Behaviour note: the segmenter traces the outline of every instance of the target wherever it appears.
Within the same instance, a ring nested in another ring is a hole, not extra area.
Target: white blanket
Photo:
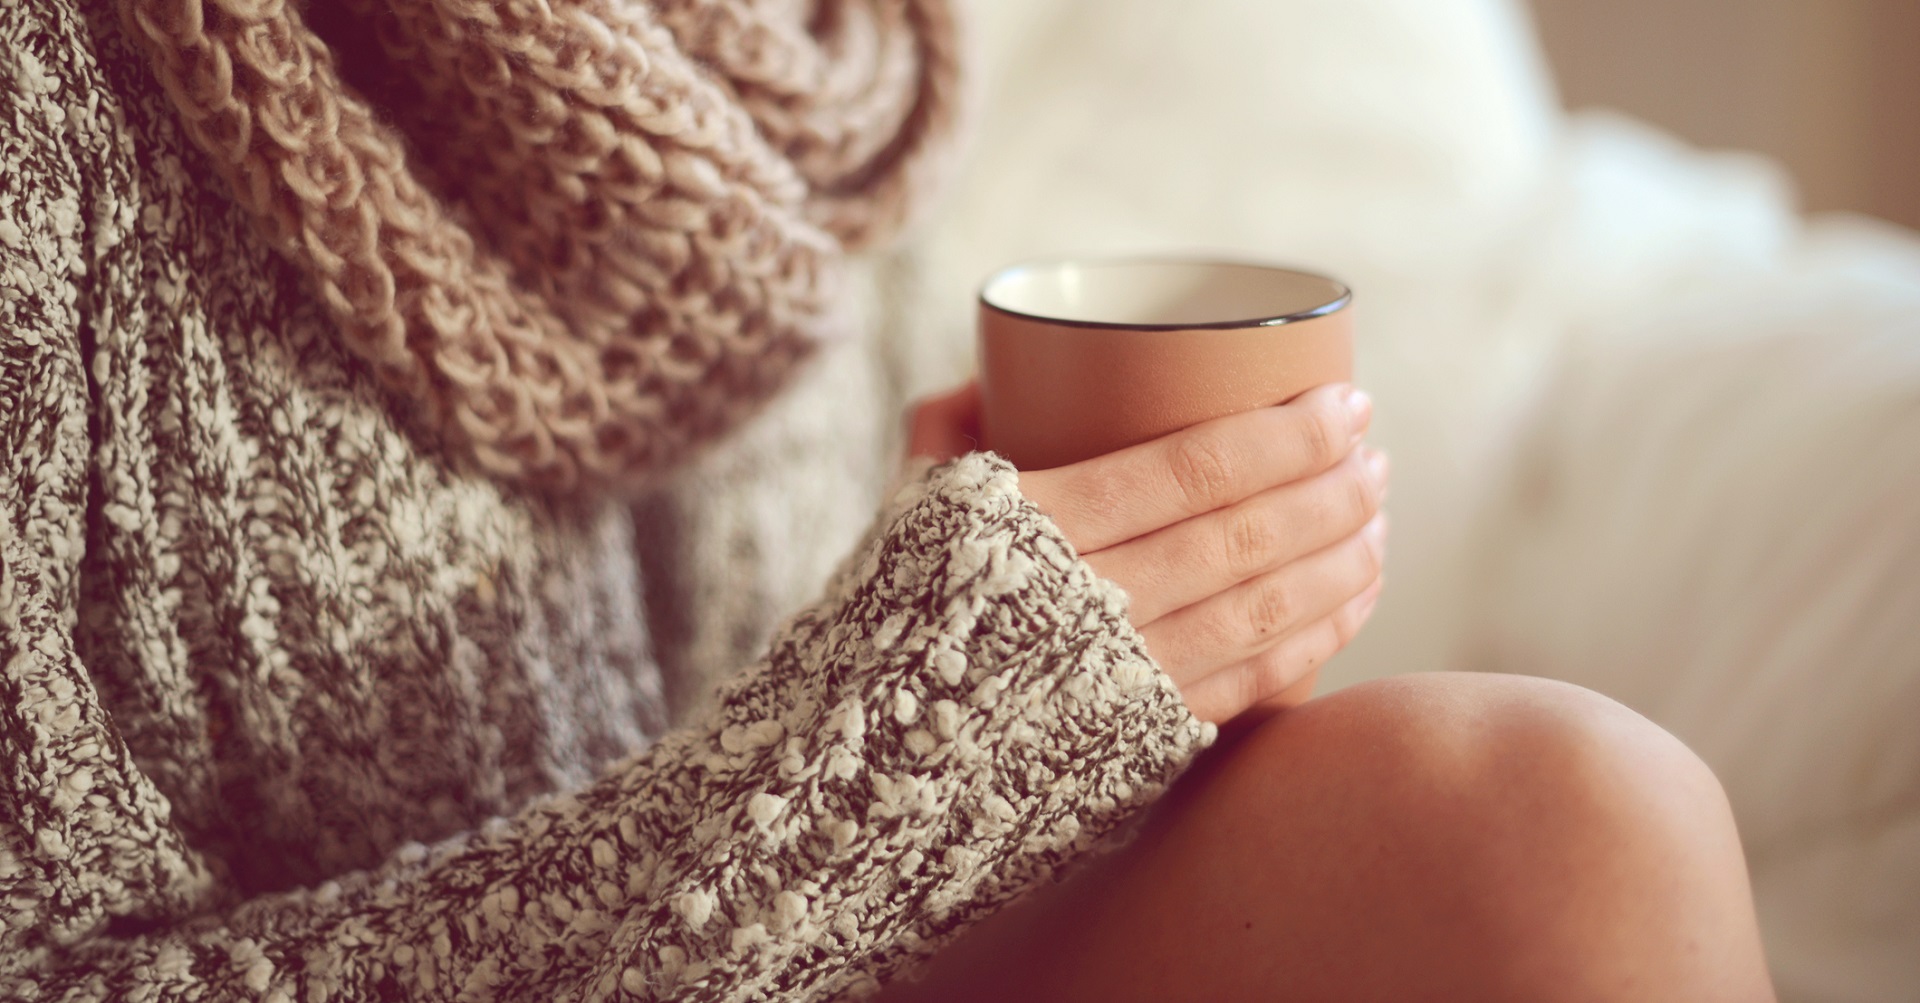
[[[973,164],[919,252],[918,317],[932,318],[908,370],[921,389],[956,378],[969,366],[973,284],[991,268],[1025,256],[1074,251],[1209,249],[1301,263],[1346,277],[1358,292],[1361,377],[1380,401],[1375,437],[1396,459],[1389,590],[1370,630],[1336,665],[1334,682],[1440,667],[1503,669],[1568,678],[1623,699],[1688,740],[1722,775],[1744,827],[1771,958],[1786,1000],[1910,1000],[1920,983],[1920,667],[1920,241],[1862,221],[1800,219],[1783,175],[1757,158],[1707,157],[1624,120],[1563,115],[1520,7],[1505,0],[998,0],[982,12],[987,94]]]

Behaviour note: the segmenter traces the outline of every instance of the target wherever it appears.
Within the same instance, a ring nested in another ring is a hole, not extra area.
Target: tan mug
[[[1319,275],[1252,263],[1178,259],[1073,259],[1014,266],[989,277],[979,295],[983,443],[1022,469],[1045,469],[1083,460],[1155,438],[1208,419],[1284,402],[1316,386],[1353,379],[1351,294],[1343,284]]]

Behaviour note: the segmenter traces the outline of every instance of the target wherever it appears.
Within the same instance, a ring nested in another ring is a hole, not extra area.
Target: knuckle
[[[1345,515],[1357,522],[1362,522],[1369,518],[1379,509],[1379,491],[1371,476],[1364,472],[1360,464],[1356,464],[1346,477],[1345,498]]]
[[[1318,538],[1329,544],[1337,542],[1354,532],[1370,518],[1374,503],[1364,475],[1358,475],[1341,466],[1318,476],[1311,490],[1303,493],[1300,503],[1302,510],[1299,515],[1303,525],[1312,529]]]
[[[1232,450],[1217,433],[1203,430],[1179,437],[1173,442],[1168,461],[1169,471],[1177,488],[1191,507],[1202,511],[1214,508],[1228,495],[1234,482],[1235,467]]]
[[[1232,694],[1238,708],[1243,709],[1251,707],[1263,700],[1270,691],[1268,680],[1270,673],[1267,657],[1261,656],[1244,662],[1233,668]]]
[[[1358,611],[1350,606],[1345,608],[1335,617],[1332,625],[1333,641],[1333,649],[1337,651],[1342,649],[1356,637],[1363,624],[1363,615]]]
[[[1323,665],[1340,652],[1351,638],[1342,635],[1342,631],[1333,623],[1328,622],[1309,632],[1303,640],[1302,650],[1298,656],[1299,674],[1303,676],[1307,670]]]
[[[1270,577],[1253,585],[1249,590],[1245,620],[1255,640],[1267,640],[1283,632],[1292,622],[1299,606],[1291,588],[1279,577]]]
[[[1233,510],[1228,516],[1224,528],[1224,564],[1233,574],[1248,574],[1263,568],[1280,547],[1279,530],[1275,520],[1265,512],[1252,507]]]
[[[1331,406],[1322,406],[1310,411],[1300,431],[1302,449],[1307,459],[1319,465],[1329,464],[1342,454],[1342,447],[1348,439],[1345,419]]]
[[[1066,494],[1078,518],[1103,540],[1114,533],[1135,492],[1108,464],[1093,465],[1074,480]]]
[[[1380,548],[1362,536],[1358,538],[1359,557],[1363,582],[1369,584],[1379,576],[1384,569],[1384,554]]]
[[[1020,491],[1055,522],[1077,551],[1084,555],[1109,545],[1122,535],[1119,530],[1139,491],[1109,463],[1094,462],[1049,470],[1023,471],[1019,474]]]
[[[1243,689],[1250,697],[1249,703],[1256,703],[1280,694],[1302,678],[1314,662],[1304,659],[1296,652],[1281,646],[1263,653],[1248,663],[1247,679]]]

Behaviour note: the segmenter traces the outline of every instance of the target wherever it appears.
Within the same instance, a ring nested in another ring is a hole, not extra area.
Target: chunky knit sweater
[[[444,424],[396,399],[294,258],[275,253],[185,136],[115,14],[102,5],[0,1],[0,958],[0,998],[107,1000],[825,999],[874,987],[1083,851],[1156,793],[1209,738],[1126,623],[1123,597],[1092,575],[997,459],[974,455],[914,478],[885,509],[819,598],[681,728],[667,729],[661,662],[656,610],[695,602],[641,543],[666,531],[643,516],[692,510],[687,499],[632,508],[606,496],[541,492],[477,475]]]

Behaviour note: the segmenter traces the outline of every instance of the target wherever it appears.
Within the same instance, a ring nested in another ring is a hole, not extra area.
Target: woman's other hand
[[[1389,475],[1385,455],[1361,444],[1372,413],[1368,397],[1350,386],[1319,387],[1290,403],[1209,421],[1156,440],[1069,466],[1020,473],[1021,491],[1051,517],[1088,563],[1131,595],[1130,615],[1152,654],[1179,687],[1190,709],[1204,720],[1224,723],[1250,709],[1286,706],[1307,699],[1321,665],[1350,641],[1371,613],[1380,590],[1387,524],[1379,509]],[[979,447],[979,393],[971,384],[916,407],[909,441],[913,454],[943,460]]]

